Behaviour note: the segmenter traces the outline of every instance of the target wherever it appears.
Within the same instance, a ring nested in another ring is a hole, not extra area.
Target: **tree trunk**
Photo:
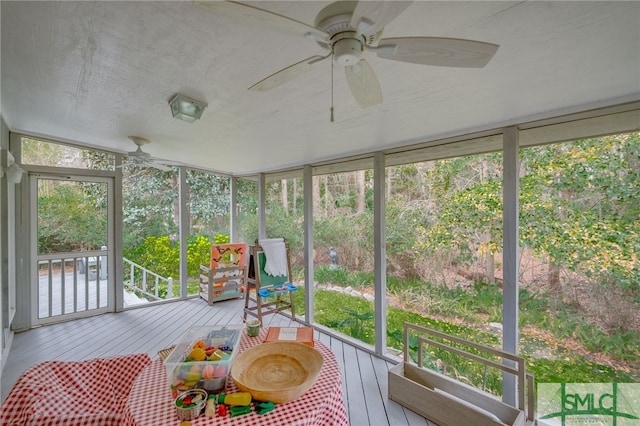
[[[312,193],[314,212],[318,214],[318,216],[324,216],[322,212],[322,208],[320,192],[320,177],[313,177]]]
[[[560,295],[562,291],[560,279],[560,267],[552,263],[548,264],[548,282],[551,294],[555,294]]]
[[[297,202],[298,192],[297,183],[298,179],[293,179],[293,183],[292,206],[292,211],[295,213],[293,214],[297,213]]]
[[[285,216],[289,215],[288,194],[288,183],[287,179],[282,179],[281,182],[281,201],[283,209]]]
[[[386,200],[391,200],[392,192],[392,172],[393,168],[391,168],[387,170],[386,175],[386,189],[385,187],[386,195]]]
[[[190,231],[192,227],[192,218],[189,207],[190,203],[190,192],[189,185],[187,184],[184,191],[184,195],[186,199],[186,210],[187,222],[189,226]],[[173,204],[173,217],[174,223],[179,229],[180,225],[180,197],[175,197]],[[172,188],[179,188],[179,174],[175,173],[171,175],[172,184]]]
[[[365,171],[361,170],[356,172],[357,189],[356,212],[358,214],[365,212]]]
[[[495,258],[493,253],[487,253],[486,258],[486,277],[487,281],[489,284],[493,284],[496,282],[495,275]]]
[[[324,191],[324,195],[323,199],[324,205],[324,215],[327,215],[332,213],[333,212],[333,208],[330,209],[330,205],[329,198],[330,197],[328,185],[328,176],[324,175],[322,179],[323,179]]]

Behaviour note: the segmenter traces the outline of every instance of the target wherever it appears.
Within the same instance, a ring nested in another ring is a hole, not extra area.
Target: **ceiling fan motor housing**
[[[342,66],[348,66],[356,64],[360,61],[363,50],[363,43],[355,37],[355,33],[348,34],[346,33],[340,33],[345,35],[345,36],[334,41],[332,47],[335,61]]]
[[[329,43],[332,49],[335,61],[342,66],[349,66],[359,62],[363,51],[363,40],[358,39],[355,29],[350,26],[351,18],[357,3],[356,1],[340,1],[331,3],[318,13],[315,22],[315,27],[322,31],[326,32],[330,37]]]

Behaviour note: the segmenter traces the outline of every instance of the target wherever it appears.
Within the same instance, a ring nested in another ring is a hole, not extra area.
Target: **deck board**
[[[380,388],[371,359],[372,355],[362,351],[356,351],[356,353],[363,390],[363,395],[365,400],[367,414],[368,414],[370,422],[374,419],[385,419],[389,423],[384,405],[382,396],[380,393]],[[368,391],[364,392],[364,388]]]
[[[117,313],[111,313],[44,326],[20,333],[16,333],[2,375],[1,391],[3,401],[18,378],[29,366],[48,360],[76,361],[108,356],[146,352],[154,359],[159,351],[178,342],[186,328],[194,325],[237,324],[242,322],[243,299],[232,299],[218,302],[210,306],[202,300],[195,298],[161,304],[151,304]],[[423,418],[387,398],[387,379],[388,363],[362,350],[320,331],[315,331],[315,338],[333,350],[343,375],[343,390],[345,403],[352,426],[417,425],[423,426],[432,425]],[[263,317],[263,326],[296,326],[301,324],[284,315],[274,314]]]
[[[361,373],[357,355],[356,348],[349,345],[343,344],[344,370],[344,378],[346,383],[348,408],[350,424],[354,426],[374,424],[370,422],[369,415],[366,410],[366,403],[361,374],[367,374],[367,372]],[[373,419],[378,421],[382,419]]]

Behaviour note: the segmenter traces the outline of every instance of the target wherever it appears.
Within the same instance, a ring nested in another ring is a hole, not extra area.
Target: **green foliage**
[[[217,244],[226,244],[230,242],[230,237],[227,235],[219,233],[220,234],[215,235],[214,238],[214,243]]]
[[[560,303],[551,303],[553,296],[545,293],[537,293],[522,287],[519,294],[520,313],[519,318],[520,327],[533,326],[552,332],[557,339],[574,338],[588,349],[594,352],[607,354],[616,358],[634,363],[640,362],[640,333],[632,331],[616,330],[606,333],[589,323],[570,306]],[[396,296],[409,309],[414,309],[452,318],[461,318],[466,322],[480,326],[489,322],[502,322],[502,291],[498,286],[475,281],[473,287],[465,289],[458,287],[453,289],[415,280],[399,280],[393,277],[387,277],[387,291]],[[348,273],[345,269],[315,268],[316,282],[346,286],[358,280],[362,273]],[[470,334],[467,329],[425,318],[409,312],[398,311],[401,318],[412,318],[407,321],[422,325],[473,340],[474,330]],[[388,330],[402,330],[402,322],[393,323],[395,308],[388,308]],[[350,317],[337,312],[337,317],[328,320],[331,325],[351,324]],[[364,301],[357,301],[358,305],[344,307],[336,305],[337,309],[360,312],[367,312]]]
[[[336,215],[319,217],[314,220],[314,247],[325,249],[327,254],[322,257],[320,261],[324,260],[325,264],[329,264],[328,249],[332,246],[337,248],[340,266],[348,270],[373,271],[372,261],[373,257],[373,215],[371,211],[366,211],[360,214],[348,215]]]
[[[95,250],[106,244],[107,236],[107,211],[104,204],[106,193],[105,188],[92,183],[84,185],[73,182],[64,182],[45,181],[44,183],[51,188],[39,188],[40,195],[38,201],[38,247],[39,253],[67,252],[79,250]]]
[[[320,266],[314,269],[314,282],[324,284],[331,283],[331,284],[335,283],[346,284],[348,280],[350,275],[346,269],[342,268],[331,268],[327,266]]]
[[[237,179],[238,232],[240,240],[251,244],[258,236],[258,215],[256,214],[258,210],[257,199],[258,190],[256,182],[245,179]]]
[[[435,226],[423,225],[418,228],[419,241],[416,245],[417,249],[435,253],[444,249],[454,251],[457,255],[456,261],[470,263],[476,261],[481,254],[498,252],[501,246],[502,232],[502,186],[500,181],[488,181],[451,194],[447,202],[442,203]]]
[[[355,331],[361,338],[364,342],[372,344],[374,339],[372,315],[373,313],[373,306],[371,302],[359,298],[347,296],[337,297],[337,293],[319,290],[314,293],[314,313],[315,319],[318,323],[333,327],[349,336],[351,331]],[[295,295],[298,297],[302,295]]]
[[[142,245],[138,246],[135,250],[124,252],[125,257],[153,272],[164,277],[179,277],[179,248],[178,244],[170,240],[169,237],[164,236],[162,237],[147,237]]]
[[[544,322],[538,322],[537,326],[545,326],[558,338],[574,338],[592,352],[608,354],[618,359],[636,363],[640,362],[640,333],[636,331],[613,330],[610,334],[604,332],[594,325],[588,322],[570,305],[559,305],[556,309],[547,311],[548,320]]]
[[[527,371],[532,373],[538,383],[564,383],[568,382],[579,383],[605,383],[616,382],[620,383],[631,382],[636,382],[639,378],[621,371],[618,371],[608,366],[597,364],[580,357],[567,357],[560,359],[534,359],[529,357],[527,361]]]
[[[519,325],[522,327],[526,325],[533,325],[545,329],[549,329],[551,322],[551,317],[549,313],[551,309],[551,297],[549,294],[533,292],[526,288],[520,288],[519,295],[519,304],[522,307],[519,312]]]
[[[318,290],[315,293],[315,317],[317,322],[335,329],[370,344],[374,343],[373,307],[371,302],[341,293]],[[527,359],[527,371],[534,374],[537,382],[631,382],[637,381],[640,376],[627,373],[577,357],[569,357],[560,353],[549,358],[542,358],[524,354]],[[476,328],[458,325],[445,321],[438,320],[405,310],[389,307],[387,311],[387,342],[389,346],[401,351],[404,345],[403,330],[405,322],[419,325],[476,343],[500,349],[502,340],[496,335],[480,331]],[[501,394],[500,373],[444,351],[430,347],[425,353],[425,366],[442,372],[477,387],[483,387],[495,394]],[[417,339],[413,336],[410,340],[410,353],[416,361]],[[304,298],[302,292],[296,292],[296,300]],[[536,301],[535,297],[526,296],[525,298]],[[478,352],[467,348],[472,353]],[[635,337],[629,336],[629,341]]]
[[[303,222],[301,217],[297,219],[286,214],[281,204],[269,203],[266,216],[266,225],[269,238],[278,238],[282,237],[286,239],[292,253],[298,253],[302,251],[303,243],[302,239],[303,233]]]
[[[123,192],[123,218],[124,228],[123,237],[125,250],[132,249],[144,244],[148,237],[160,237],[177,235],[179,230],[175,218],[175,210],[174,206],[177,201],[177,177],[175,171],[165,172],[154,168],[146,167],[127,166],[123,168]]]
[[[623,288],[637,290],[640,279],[640,267],[637,261],[637,249],[640,245],[640,204],[636,198],[640,190],[640,133],[577,141],[573,143],[531,148],[522,151],[523,166],[528,172],[521,180],[521,239],[523,244],[531,247],[542,256],[548,256],[554,264],[560,265],[596,280]]]
[[[191,236],[187,242],[187,271],[189,276],[199,276],[199,269],[200,265],[209,265],[211,257],[211,240],[206,236],[200,235],[198,236]]]
[[[374,317],[374,312],[370,310],[364,312],[360,312],[351,308],[343,308],[342,311],[347,317],[335,322],[330,322],[325,325],[338,330],[345,330],[347,335],[363,341],[369,341],[373,340],[373,327],[371,327],[372,321]]]
[[[301,252],[303,245],[302,237],[303,235],[303,222],[302,217],[296,216],[297,213],[291,215],[285,211],[281,204],[272,200],[267,200],[266,207],[266,221],[268,236],[270,238],[278,238],[282,237],[286,239],[292,253],[297,253]],[[257,202],[256,191],[252,194],[247,192],[239,195],[238,199],[242,199],[241,213],[239,215],[239,234],[241,239],[251,245],[258,237],[258,217],[255,213],[257,210]],[[246,192],[252,189],[257,191],[253,182],[246,182],[243,187]],[[270,191],[274,191],[273,187]]]
[[[346,286],[357,287],[373,287],[374,277],[373,272],[354,271],[350,272],[343,268],[332,268],[328,266],[320,266],[314,269],[314,281],[320,283],[326,283],[337,284],[346,287]]]
[[[139,246],[134,250],[129,250],[124,253],[125,257],[153,272],[164,277],[179,277],[180,272],[179,263],[179,243],[171,240],[166,237],[148,237],[143,244]],[[203,235],[190,237],[187,242],[187,268],[189,276],[196,276],[199,272],[199,267],[201,264],[208,265],[210,260],[210,254],[211,242],[208,237]]]
[[[595,353],[601,353],[610,354],[618,359],[635,362],[640,358],[640,333],[633,331],[619,332],[612,334],[607,334],[588,323],[584,329],[580,329],[581,335],[580,341],[582,341],[587,349]]]
[[[197,170],[187,169],[186,179],[189,189],[189,210],[192,233],[212,235],[216,233],[220,230],[228,231],[229,202],[230,196],[230,178],[226,176],[221,176],[211,173]]]
[[[419,325],[472,341],[473,342],[492,347],[499,347],[500,343],[500,339],[496,336],[492,334],[480,332],[477,330],[466,326],[458,325],[445,321],[439,320],[408,311],[389,306],[387,314],[387,325],[389,344],[397,349],[402,350],[403,348],[402,340],[397,340],[402,334],[405,321],[414,324]]]
[[[544,261],[588,278],[599,286],[620,290],[640,302],[640,263],[637,256],[640,245],[640,132],[530,148],[521,149],[520,198],[520,243]],[[386,209],[388,290],[411,308],[470,321],[500,321],[502,297],[498,287],[476,283],[470,288],[437,286],[424,271],[477,267],[484,256],[500,252],[502,233],[502,155],[495,153],[392,167],[386,171],[390,186]],[[322,201],[315,206],[322,214],[314,214],[314,238],[321,266],[329,257],[320,253],[332,245],[338,249],[342,269],[315,268],[316,280],[367,288],[373,281],[373,247],[372,172],[322,177],[318,192]],[[178,276],[177,215],[177,174],[148,168],[124,167],[124,255],[164,276]],[[39,196],[39,248],[41,252],[94,248],[104,245],[104,218],[94,213],[105,206],[106,199],[97,187],[87,184],[76,188],[53,191]],[[620,359],[638,360],[638,333],[628,330],[602,330],[587,322],[580,312],[545,294],[521,290],[520,325],[532,324],[554,332],[557,336],[577,339],[590,349],[614,355]],[[190,187],[190,222],[195,231],[208,235],[228,235],[228,178],[189,170],[186,177]],[[303,229],[301,192],[280,182],[267,185],[267,227],[269,236],[286,236],[295,255],[301,253]],[[257,236],[257,183],[238,179],[238,206],[241,238],[251,244]],[[67,150],[61,150],[47,143],[26,144],[22,154],[37,161],[66,161]],[[191,237],[187,250],[189,274],[208,259],[208,238]],[[369,315],[368,307],[353,304],[335,308],[337,317],[326,321],[341,321],[348,332],[359,315]],[[111,157],[98,155],[80,158],[95,169],[110,168]],[[285,192],[290,204],[285,208],[280,198]],[[365,197],[365,211],[359,212],[362,193]],[[71,247],[79,240],[82,247]]]

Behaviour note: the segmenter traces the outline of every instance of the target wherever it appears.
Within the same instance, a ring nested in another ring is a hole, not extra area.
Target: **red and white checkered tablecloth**
[[[130,388],[145,366],[149,366],[152,360],[144,353],[81,361],[46,361],[33,366],[23,373],[12,388],[0,411],[0,425],[7,426],[121,426]]]
[[[206,417],[202,415],[196,419],[190,421],[193,426],[207,425],[264,426],[300,426],[304,425],[325,426],[348,426],[348,417],[343,400],[341,371],[332,351],[320,342],[315,342],[315,347],[322,355],[324,359],[323,366],[316,382],[310,390],[295,400],[285,404],[278,404],[273,411],[260,415],[252,411],[248,414],[231,418],[229,414],[225,417]],[[126,426],[180,425],[170,391],[166,370],[161,360],[155,360],[144,369],[133,384],[125,412]],[[266,335],[264,328],[258,337],[250,338],[244,334],[240,343],[240,352],[261,343]],[[238,391],[232,379],[228,380],[227,393]]]

